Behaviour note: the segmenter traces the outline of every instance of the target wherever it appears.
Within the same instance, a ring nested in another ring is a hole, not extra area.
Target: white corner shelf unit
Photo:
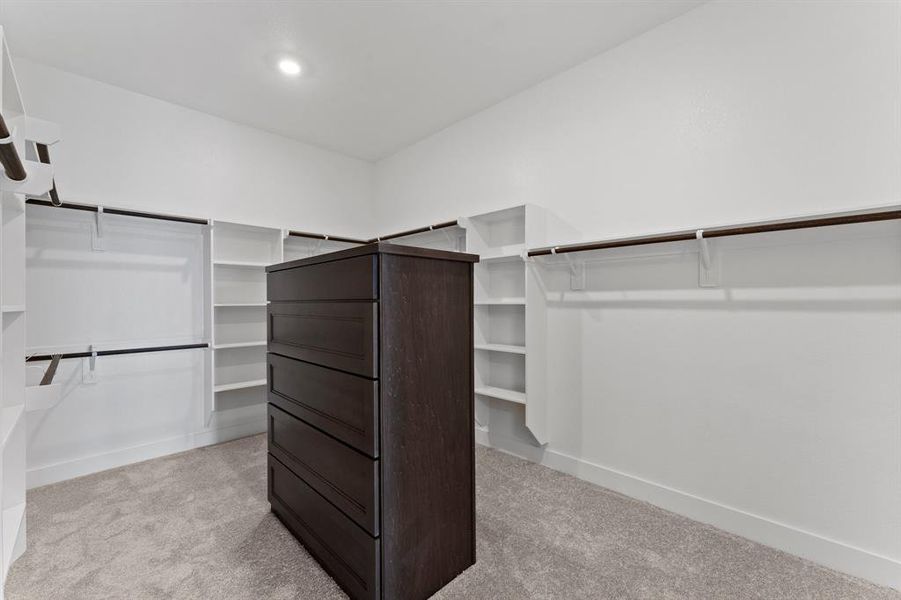
[[[0,600],[3,596],[3,588],[10,566],[25,550],[26,523],[25,518],[26,488],[26,379],[25,356],[26,301],[25,260],[25,197],[47,195],[53,184],[52,166],[39,161],[35,144],[51,145],[59,141],[59,128],[54,124],[27,117],[19,89],[4,32],[0,26],[0,113],[10,132],[10,137],[25,169],[26,177],[21,181],[13,181],[0,167],[0,319],[2,323],[0,330]]]
[[[470,217],[462,221],[466,229],[466,251],[481,256],[474,268],[474,320],[476,425],[486,430],[489,426],[490,403],[497,400],[524,406],[526,426],[540,444],[547,443],[547,404],[545,343],[546,337],[546,297],[538,277],[526,256],[527,248],[544,245],[547,240],[571,234],[572,230],[540,207],[526,204]]]
[[[282,262],[284,258],[284,232],[278,229],[214,220],[210,226],[210,273],[208,322],[211,341],[208,370],[211,374],[204,419],[207,423],[214,412],[257,404],[265,404],[266,398],[266,266]]]

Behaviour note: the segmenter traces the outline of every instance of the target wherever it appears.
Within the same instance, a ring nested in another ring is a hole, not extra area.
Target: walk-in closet
[[[0,14],[0,600],[338,600],[901,599],[901,0],[345,0],[213,1],[3,0]]]

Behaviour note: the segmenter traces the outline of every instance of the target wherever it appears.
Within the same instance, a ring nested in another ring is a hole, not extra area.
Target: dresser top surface
[[[375,242],[352,248],[272,265],[266,267],[266,272],[272,272],[324,263],[366,255],[381,254],[390,254],[432,259],[474,263],[479,261],[479,255],[408,246],[383,242]]]

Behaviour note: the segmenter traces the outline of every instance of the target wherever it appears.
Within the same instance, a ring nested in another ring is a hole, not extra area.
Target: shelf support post
[[[95,226],[92,232],[92,250],[104,250],[103,229],[103,218],[104,214],[102,206],[98,206],[95,215]]]
[[[711,247],[712,242],[705,238],[703,229],[696,230],[696,236],[699,246],[699,287],[719,287],[720,283],[720,267],[719,254],[716,250],[716,247]]]
[[[96,361],[97,357],[97,352],[93,344],[89,345],[90,357],[83,358],[82,367],[83,383],[88,384],[97,383]]]

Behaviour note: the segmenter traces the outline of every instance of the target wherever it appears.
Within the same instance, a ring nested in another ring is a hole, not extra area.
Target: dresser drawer
[[[374,458],[379,457],[379,435],[378,382],[373,380],[274,354],[268,353],[268,401],[274,405]]]
[[[377,377],[378,346],[377,339],[377,304],[369,302],[306,302],[302,303],[272,303],[268,305],[268,339],[270,351],[301,360],[373,378]]]
[[[296,474],[349,517],[374,536],[379,536],[379,516],[378,503],[379,483],[378,462],[362,454],[311,426],[270,404],[268,408],[269,421],[268,426],[269,451]]]
[[[270,454],[268,460],[269,478],[269,499],[273,510],[347,593],[351,598],[373,600],[379,598],[380,592],[379,566],[380,562],[380,541],[366,534],[362,529],[333,506],[276,458]]]
[[[350,300],[375,300],[378,296],[377,259],[374,255],[370,255],[269,272],[267,279],[267,293],[269,301]]]

